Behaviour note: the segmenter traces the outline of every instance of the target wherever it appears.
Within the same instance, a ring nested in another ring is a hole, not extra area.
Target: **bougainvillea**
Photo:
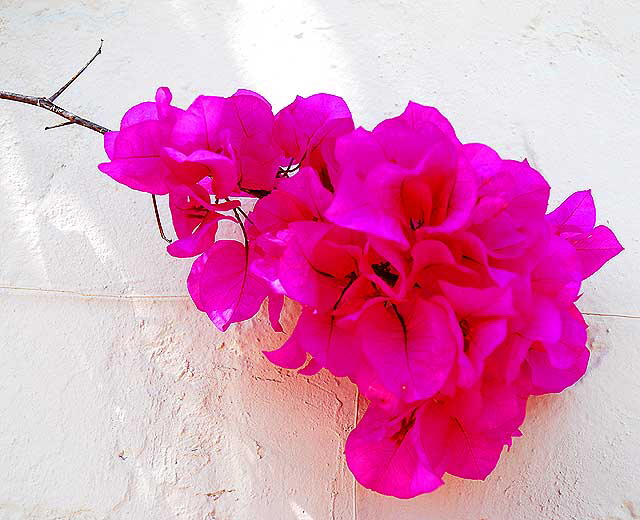
[[[270,104],[256,93],[241,90],[229,98],[200,96],[185,110],[172,106],[169,89],[159,88],[155,102],[140,103],[125,114],[119,131],[105,134],[105,148],[110,160],[99,169],[133,189],[167,195],[177,239],[167,249],[176,257],[196,257],[187,284],[195,305],[221,330],[255,315],[266,298],[272,327],[280,332],[279,316],[285,297],[298,301],[302,308],[297,324],[281,348],[264,354],[274,363],[310,376],[323,368],[353,381],[371,404],[346,442],[347,463],[362,485],[384,494],[406,498],[437,489],[445,473],[482,480],[494,469],[502,451],[520,432],[528,396],[560,391],[578,381],[587,367],[586,325],[575,305],[582,281],[623,249],[609,228],[595,225],[595,206],[589,190],[575,193],[548,215],[549,184],[529,163],[507,160],[483,144],[461,144],[449,122],[436,109],[411,102],[400,116],[383,121],[371,131],[355,127],[345,101],[325,93],[301,98],[274,115]],[[221,220],[235,221],[242,227],[243,241],[216,238]],[[247,198],[259,199],[247,214],[240,204]]]

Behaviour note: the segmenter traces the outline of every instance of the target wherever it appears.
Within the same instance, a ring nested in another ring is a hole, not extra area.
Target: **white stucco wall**
[[[639,519],[640,511],[640,318],[588,317],[592,360],[585,379],[562,394],[532,400],[521,437],[484,483],[448,477],[444,488],[407,502],[377,495],[355,485],[342,456],[344,440],[354,421],[354,387],[324,373],[310,379],[273,367],[259,353],[280,343],[263,316],[221,335],[186,298],[165,300],[88,298],[70,294],[19,291],[5,286],[55,289],[104,294],[184,294],[188,262],[168,257],[157,234],[149,197],[116,184],[95,169],[103,157],[101,137],[85,129],[70,127],[44,132],[42,127],[59,121],[51,113],[0,101],[0,441],[0,519],[5,520],[207,519],[384,520]],[[262,92],[279,109],[298,95],[325,91],[345,96],[360,124],[367,125],[400,112],[409,99],[439,107],[452,121],[463,141],[484,141],[511,158],[527,157],[551,181],[554,204],[576,189],[593,188],[602,222],[613,228],[627,250],[585,284],[582,311],[640,315],[639,280],[640,109],[640,5],[636,0],[582,1],[388,1],[257,0],[0,1],[0,88],[32,94],[52,94],[94,51],[100,38],[105,38],[104,53],[58,103],[111,128],[128,106],[152,96],[157,85],[169,85],[182,106],[199,93],[228,95],[241,86]]]

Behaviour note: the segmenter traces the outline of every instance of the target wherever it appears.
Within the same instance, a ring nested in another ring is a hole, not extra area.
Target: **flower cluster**
[[[528,396],[560,391],[576,382],[584,374],[590,353],[586,347],[586,325],[575,305],[582,281],[623,249],[607,226],[595,226],[595,207],[589,190],[576,193],[547,215],[549,184],[527,163],[503,159],[487,145],[461,143],[449,122],[435,109],[410,102],[402,115],[382,122],[371,131],[355,127],[344,100],[327,94],[299,98],[275,115],[267,101],[251,91],[239,91],[229,98],[200,96],[185,111],[172,106],[169,89],[159,88],[155,102],[142,103],[126,112],[119,131],[104,135],[109,162],[99,165],[103,172],[134,189],[168,195],[177,240],[167,247],[170,254],[180,257],[196,257],[187,284],[195,304],[221,329],[254,316],[266,298],[273,329],[282,331],[278,321],[285,296],[300,303],[302,309],[295,329],[280,349],[264,353],[272,362],[310,376],[322,368],[351,379],[371,404],[346,443],[347,463],[362,485],[385,494],[406,498],[437,489],[444,473],[481,480],[493,470],[503,450],[520,431]],[[243,241],[215,239],[221,219],[242,225]],[[248,215],[240,205],[248,198],[258,199]]]

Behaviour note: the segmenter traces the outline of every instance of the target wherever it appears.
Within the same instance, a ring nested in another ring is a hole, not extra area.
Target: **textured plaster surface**
[[[234,519],[493,520],[628,520],[640,518],[640,318],[588,317],[592,360],[584,380],[562,394],[532,400],[522,436],[485,483],[446,478],[446,485],[435,493],[405,501],[379,496],[355,485],[345,465],[342,446],[354,419],[355,388],[324,373],[309,379],[271,366],[259,351],[277,346],[283,338],[269,331],[263,315],[222,335],[185,298],[168,300],[86,298],[70,294],[31,292],[2,288],[0,294],[0,518],[4,520]],[[0,88],[29,94],[50,95],[93,53],[100,37],[105,39],[104,54],[58,102],[67,108],[112,128],[129,105],[151,97],[157,85],[169,85],[181,105],[200,93],[229,95],[239,87],[257,89],[279,109],[298,95],[324,91],[345,96],[358,122],[366,126],[399,113],[409,99],[439,107],[452,121],[463,141],[486,141],[505,156],[529,159],[551,181],[554,204],[576,189],[593,188],[602,222],[613,226],[627,251],[585,284],[582,311],[640,315],[639,278],[640,109],[640,5],[635,1],[347,1],[293,0],[266,2],[243,0],[0,1]],[[117,185],[95,169],[104,156],[99,135],[74,126],[43,132],[43,126],[58,122],[53,114],[4,101],[0,106],[0,285],[105,294],[184,294],[189,262],[168,257],[156,231],[149,197]],[[290,329],[296,308],[290,307],[285,322]]]

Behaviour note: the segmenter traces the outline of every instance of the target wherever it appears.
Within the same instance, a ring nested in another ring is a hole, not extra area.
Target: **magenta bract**
[[[110,160],[99,168],[122,184],[154,194],[167,194],[177,238],[167,249],[174,257],[196,257],[187,284],[194,302],[221,330],[255,315],[266,298],[272,327],[281,332],[279,318],[285,296],[302,305],[297,325],[281,348],[264,354],[274,363],[309,376],[323,368],[352,380],[371,404],[346,441],[347,465],[363,485],[382,493],[406,499],[438,488],[445,473],[482,480],[493,470],[502,452],[520,432],[528,396],[561,391],[584,375],[589,358],[585,322],[575,305],[582,282],[623,249],[610,228],[596,225],[594,201],[589,191],[577,192],[548,214],[549,184],[527,161],[505,160],[484,144],[461,144],[449,122],[436,109],[411,102],[400,116],[382,122],[371,131],[355,127],[345,101],[325,93],[298,99],[275,115],[265,98],[244,89],[227,98],[200,96],[185,111],[172,106],[169,89],[160,88],[155,101],[138,104],[125,114],[119,131],[105,134],[105,149]],[[241,224],[245,241],[217,239],[218,226],[225,219]],[[259,199],[248,216],[239,206],[246,196]]]

